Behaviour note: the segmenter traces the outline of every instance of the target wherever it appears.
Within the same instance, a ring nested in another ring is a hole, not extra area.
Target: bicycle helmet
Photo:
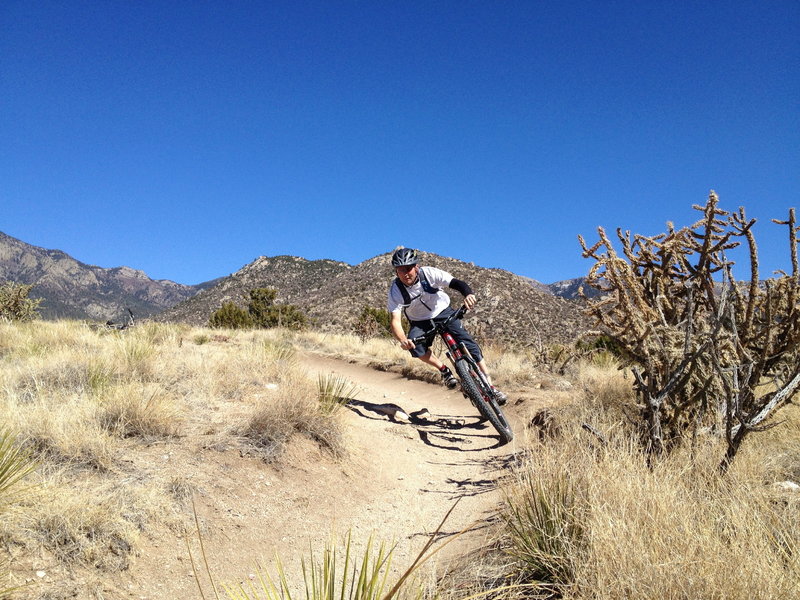
[[[396,250],[393,254],[391,263],[393,267],[412,265],[414,265],[418,263],[417,251],[413,249],[401,247]]]

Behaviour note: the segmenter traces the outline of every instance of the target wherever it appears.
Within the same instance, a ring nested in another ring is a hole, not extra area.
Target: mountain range
[[[46,249],[31,245],[0,232],[0,279],[33,286],[29,297],[42,299],[39,310],[41,316],[48,319],[64,318],[103,321],[119,321],[127,319],[129,309],[137,318],[150,316],[193,296],[201,290],[214,285],[216,281],[190,286],[166,280],[152,280],[144,272],[124,266],[108,269],[80,262],[62,251]]]
[[[143,272],[125,266],[107,269],[83,263],[58,250],[48,250],[27,244],[0,232],[0,279],[34,285],[30,296],[43,298],[39,313],[45,318],[72,318],[111,321],[124,319],[129,308],[137,318],[149,317],[159,321],[206,325],[211,314],[229,300],[246,308],[249,289],[260,287],[274,288],[277,292],[276,302],[296,305],[308,315],[317,328],[333,332],[351,332],[363,307],[385,308],[387,290],[393,279],[389,253],[374,257],[356,265],[330,260],[310,260],[292,256],[260,257],[228,276],[193,286],[184,285],[166,280],[152,280]],[[469,283],[481,300],[472,315],[468,315],[468,327],[483,340],[528,345],[570,341],[589,327],[582,310],[582,302],[575,299],[581,280],[570,280],[548,285],[499,269],[488,269],[455,259],[422,252],[422,264],[438,267]],[[447,289],[455,303],[461,298],[457,292]]]

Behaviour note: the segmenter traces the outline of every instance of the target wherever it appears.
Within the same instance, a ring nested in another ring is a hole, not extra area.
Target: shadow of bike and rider
[[[502,446],[502,441],[495,432],[490,423],[477,415],[439,415],[430,413],[425,409],[409,413],[397,404],[389,403],[378,404],[356,399],[348,399],[346,406],[355,413],[364,418],[383,421],[387,417],[396,424],[413,426],[423,443],[432,447],[461,452],[480,452]]]

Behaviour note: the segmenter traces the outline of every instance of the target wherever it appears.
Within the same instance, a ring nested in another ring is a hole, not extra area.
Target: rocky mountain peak
[[[156,281],[149,278],[143,271],[124,266],[107,269],[83,263],[60,251],[34,246],[0,232],[0,279],[33,286],[30,297],[43,299],[39,312],[46,318],[67,318],[122,321],[126,319],[128,308],[139,318],[159,312],[197,293],[204,286],[188,286],[169,281]]]

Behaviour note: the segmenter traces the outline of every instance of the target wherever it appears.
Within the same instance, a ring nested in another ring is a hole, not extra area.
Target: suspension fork
[[[455,368],[455,362],[463,356],[463,352],[453,337],[448,331],[440,333],[447,349],[445,354]]]

